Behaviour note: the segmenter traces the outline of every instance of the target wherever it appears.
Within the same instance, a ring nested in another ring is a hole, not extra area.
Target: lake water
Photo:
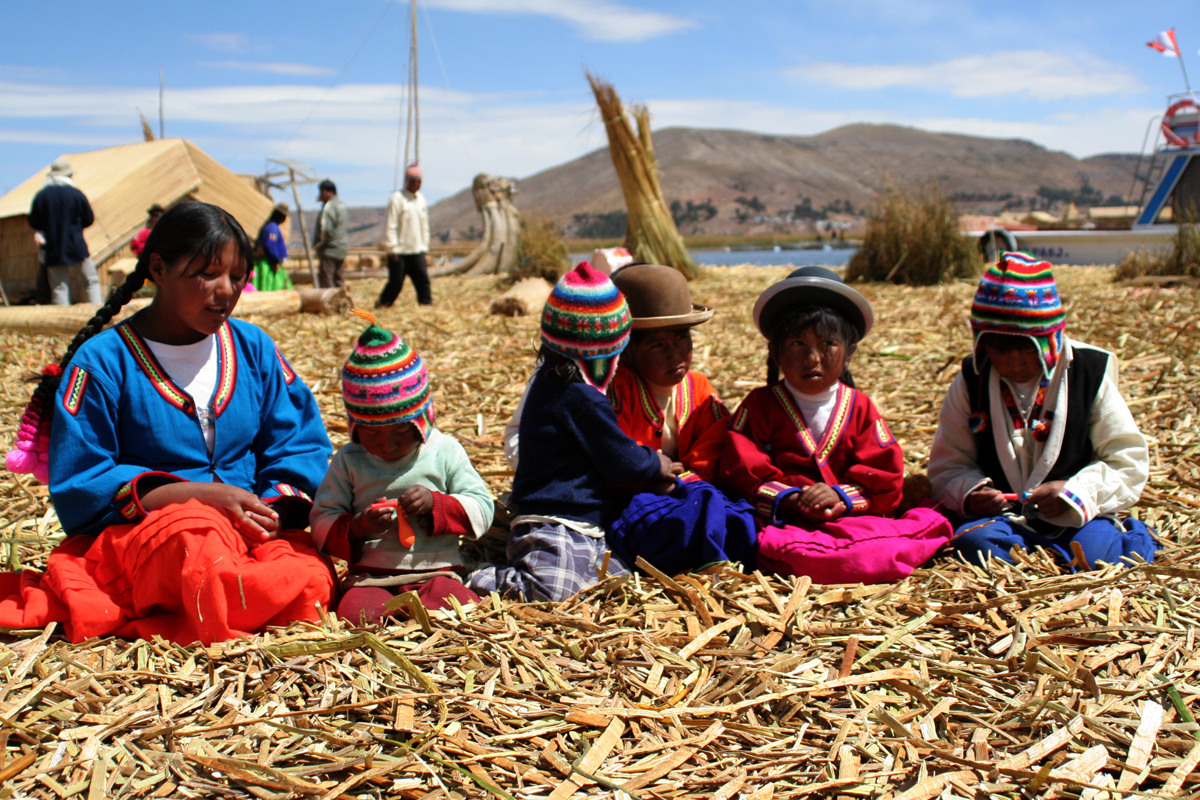
[[[690,253],[699,265],[722,266],[747,264],[759,266],[774,266],[787,265],[804,266],[815,265],[837,267],[845,267],[856,249],[852,248],[823,250],[819,249],[741,250],[726,251],[720,250],[695,250]],[[573,265],[590,258],[591,254],[573,253],[571,257]]]

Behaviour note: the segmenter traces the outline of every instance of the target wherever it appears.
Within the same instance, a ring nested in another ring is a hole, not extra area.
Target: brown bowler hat
[[[648,264],[641,264],[621,268],[612,277],[613,282],[625,297],[632,320],[632,328],[636,330],[691,326],[702,324],[712,318],[714,311],[710,308],[692,303],[687,280],[678,270],[668,266]]]

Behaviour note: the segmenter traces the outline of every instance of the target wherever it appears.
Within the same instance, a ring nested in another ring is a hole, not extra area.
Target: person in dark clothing
[[[70,305],[70,267],[79,267],[86,284],[87,302],[98,305],[102,302],[98,275],[83,236],[83,230],[94,223],[94,215],[86,196],[75,187],[71,178],[73,171],[66,159],[59,159],[52,163],[46,183],[34,198],[28,218],[29,227],[41,233],[45,241],[45,264],[51,289],[51,303],[57,305]]]

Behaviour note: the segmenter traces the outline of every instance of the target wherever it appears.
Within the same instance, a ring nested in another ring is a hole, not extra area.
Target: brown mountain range
[[[915,186],[932,180],[955,201],[961,213],[996,213],[1006,207],[1018,211],[1061,208],[1071,200],[1082,206],[1128,203],[1137,155],[1107,154],[1081,159],[1023,140],[936,133],[892,125],[855,124],[812,136],[779,136],[732,130],[669,128],[654,132],[655,150],[666,200],[679,202],[677,217],[683,234],[728,234],[801,233],[812,229],[814,219],[825,217],[860,225],[863,211],[886,185]],[[606,147],[518,181],[516,203],[520,209],[545,214],[576,235],[622,235],[624,202]],[[431,228],[457,240],[482,225],[468,188],[431,207]],[[382,209],[352,209],[351,224],[355,239],[365,245],[382,237]],[[605,223],[617,233],[601,233]]]

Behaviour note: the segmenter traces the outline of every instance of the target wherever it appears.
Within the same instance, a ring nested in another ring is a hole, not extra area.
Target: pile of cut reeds
[[[846,276],[847,280],[879,281],[922,286],[944,283],[960,278],[975,279],[982,270],[982,259],[973,239],[960,235],[957,211],[935,184],[927,184],[910,190],[889,185],[867,209],[867,226],[863,244],[851,259]]]
[[[697,267],[681,237],[664,199],[658,175],[651,134],[649,112],[645,106],[635,106],[627,112],[613,86],[589,73],[587,77],[596,99],[608,138],[611,158],[623,191],[627,209],[627,224],[624,244],[637,261],[673,266],[691,279],[697,276]],[[636,134],[630,122],[630,115],[637,121]]]
[[[1155,565],[1069,574],[1040,552],[990,573],[949,561],[936,562],[894,586],[823,586],[725,568],[717,573],[610,580],[562,604],[522,604],[489,597],[478,607],[364,630],[330,620],[207,648],[105,638],[71,646],[51,631],[13,632],[0,647],[0,790],[12,797],[402,797],[550,797],[737,798],[845,797],[884,799],[1186,796],[1200,789],[1200,728],[1193,720],[1200,689],[1200,524],[1200,364],[1200,298],[1194,290],[1129,289],[1112,283],[1111,269],[1060,268],[1057,272],[1068,315],[1068,335],[1113,350],[1122,361],[1122,390],[1151,445],[1151,480],[1134,513],[1157,529],[1165,545]],[[403,335],[429,364],[440,428],[461,440],[498,497],[512,482],[498,439],[534,364],[538,319],[489,315],[495,277],[434,281],[435,307],[419,307],[411,295],[380,315],[380,324]],[[924,472],[941,398],[972,344],[965,320],[974,287],[956,283],[930,287],[863,284],[879,320],[853,364],[858,385],[875,399],[904,447],[908,471]],[[731,407],[763,379],[766,349],[749,316],[754,297],[789,268],[710,269],[691,286],[695,301],[718,309],[715,319],[695,330],[695,368],[708,374]],[[308,315],[260,321],[316,395],[336,447],[347,440],[337,376],[362,322]],[[0,562],[40,569],[61,532],[43,486],[6,474],[0,478]],[[0,437],[11,437],[30,387],[20,379],[59,353],[67,339],[0,333]],[[502,524],[466,556],[503,560]]]

